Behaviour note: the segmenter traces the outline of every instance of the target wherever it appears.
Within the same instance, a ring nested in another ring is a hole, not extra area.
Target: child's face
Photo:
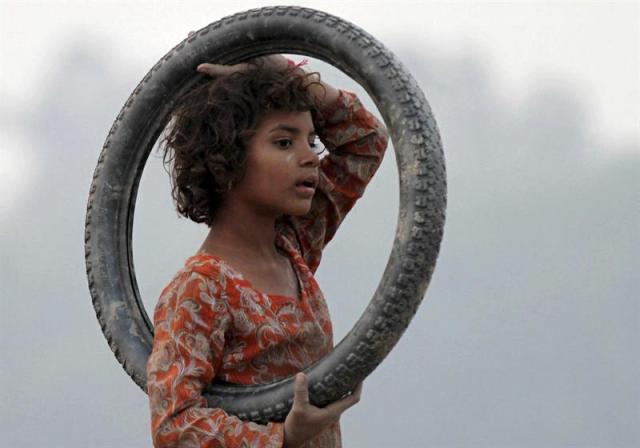
[[[316,136],[310,112],[289,112],[277,111],[265,116],[257,127],[255,134],[249,143],[247,155],[245,175],[239,184],[235,185],[230,192],[233,201],[243,201],[258,213],[268,216],[293,215],[302,215],[309,211],[317,182],[320,159],[313,147]],[[313,189],[299,184],[308,177],[313,179]]]

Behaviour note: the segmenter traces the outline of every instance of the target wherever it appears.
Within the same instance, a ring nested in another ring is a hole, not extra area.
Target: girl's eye
[[[276,144],[280,147],[284,149],[291,147],[292,143],[292,140],[290,139],[281,139],[276,141]]]
[[[321,154],[325,150],[324,146],[317,136],[308,142],[310,148],[312,148],[317,154]],[[284,138],[274,141],[275,145],[282,149],[289,149],[293,147],[294,143],[292,139],[288,138]]]

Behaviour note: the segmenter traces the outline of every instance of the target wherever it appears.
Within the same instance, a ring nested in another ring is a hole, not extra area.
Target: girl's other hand
[[[286,448],[296,448],[312,438],[332,423],[336,422],[344,411],[356,404],[360,400],[362,389],[362,383],[358,384],[351,394],[323,408],[319,408],[310,404],[309,400],[307,379],[303,373],[298,373],[295,378],[294,385],[294,398],[292,407],[284,422],[284,436]]]

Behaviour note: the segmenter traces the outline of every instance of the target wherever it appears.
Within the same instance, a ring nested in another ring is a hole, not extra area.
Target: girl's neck
[[[237,257],[259,261],[267,261],[276,259],[282,256],[278,253],[275,243],[276,232],[275,227],[276,217],[272,215],[267,216],[244,212],[240,209],[232,210],[228,209],[218,215],[210,227],[209,233],[201,247],[202,250],[223,256],[232,254]]]

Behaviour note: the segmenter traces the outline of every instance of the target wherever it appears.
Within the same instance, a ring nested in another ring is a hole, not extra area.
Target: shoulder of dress
[[[196,273],[214,278],[219,276],[221,268],[221,259],[205,253],[200,252],[189,257],[185,262],[182,271],[186,273]]]
[[[206,287],[214,291],[218,291],[221,285],[224,290],[228,284],[233,284],[238,275],[227,267],[221,259],[205,253],[198,253],[186,259],[183,266],[164,289],[163,294],[182,291],[194,283],[202,283],[201,289]]]
[[[177,272],[169,283],[164,289],[161,295],[161,302],[169,303],[176,299],[191,296],[195,291],[199,291],[200,297],[215,297],[225,300],[235,296],[235,292],[242,279],[240,275],[226,265],[223,260],[204,254],[190,257],[186,261],[184,266]]]

